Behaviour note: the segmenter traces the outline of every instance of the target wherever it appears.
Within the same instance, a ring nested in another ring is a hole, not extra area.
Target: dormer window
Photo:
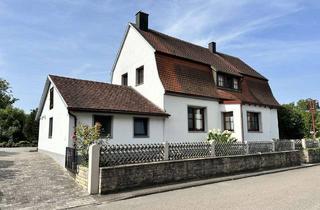
[[[239,87],[239,78],[231,75],[225,74],[218,74],[217,79],[218,77],[217,86],[220,87],[230,89],[237,90],[241,89]]]

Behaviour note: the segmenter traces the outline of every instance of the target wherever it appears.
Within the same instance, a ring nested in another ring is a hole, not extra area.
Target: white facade
[[[275,138],[278,139],[279,137],[278,123],[277,110],[275,109],[271,109],[267,107],[256,106],[250,105],[243,105],[242,108],[242,112],[244,120],[243,119],[244,136],[244,140],[249,141],[269,141]],[[260,114],[260,131],[248,131],[247,122],[247,112],[256,112]]]
[[[208,130],[214,128],[221,128],[221,116],[219,112],[219,102],[212,100],[207,100],[192,98],[164,95],[165,109],[171,116],[165,120],[165,137],[166,141],[171,142],[183,142],[202,141],[206,140]],[[188,131],[188,107],[196,107],[205,108],[205,122],[204,131]]]
[[[155,51],[152,47],[141,35],[134,27],[130,26],[129,27],[127,34],[120,52],[119,53],[118,58],[115,64],[112,79],[112,84],[116,84],[121,85],[121,76],[126,73],[128,73],[128,85],[134,88],[144,96],[152,102],[159,107],[163,109],[164,104],[163,99],[164,92],[164,88],[161,82],[158,72],[155,57]],[[136,69],[144,65],[144,83],[140,85],[136,85]]]
[[[111,134],[110,144],[140,144],[149,143],[164,142],[164,117],[143,116],[139,115],[130,115],[106,113],[99,113],[77,112],[79,113],[74,113],[77,117],[78,124],[81,124],[93,126],[94,125],[93,118],[94,115],[99,115],[110,116],[112,117]],[[145,118],[146,117],[149,119],[149,123],[148,136],[146,137],[134,137],[134,132],[133,130],[134,126],[133,119],[136,117],[141,117]]]
[[[54,159],[56,159],[60,164],[64,164],[64,156],[66,151],[66,147],[70,145],[70,132],[69,127],[70,121],[68,112],[64,101],[52,83],[50,85],[44,102],[43,109],[40,116],[39,129],[39,136],[38,147],[40,151],[45,151],[50,153]],[[54,89],[53,94],[54,98],[53,103],[53,107],[51,110],[49,107],[50,99],[49,94],[49,90],[53,87]],[[49,120],[51,117],[53,120],[53,129],[51,138],[49,138]]]

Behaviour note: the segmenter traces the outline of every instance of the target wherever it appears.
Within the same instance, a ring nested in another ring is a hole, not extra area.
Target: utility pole
[[[311,112],[312,120],[312,131],[310,132],[313,136],[314,141],[316,138],[316,126],[315,117],[317,110],[318,106],[318,102],[315,100],[310,99],[308,102],[309,110],[310,114]]]

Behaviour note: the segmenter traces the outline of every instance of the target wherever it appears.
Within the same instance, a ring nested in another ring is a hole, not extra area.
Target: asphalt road
[[[125,200],[105,204],[95,207],[101,209],[137,209],[141,210],[162,209],[172,209],[176,210],[181,209],[226,209],[239,210],[262,209],[277,209],[281,210],[290,209],[297,209],[301,210],[308,209],[320,209],[320,166],[313,167],[260,176],[225,182],[196,187],[151,195]]]

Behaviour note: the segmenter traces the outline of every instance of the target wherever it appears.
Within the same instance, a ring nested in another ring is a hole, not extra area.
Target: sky
[[[14,96],[19,99],[14,105],[28,112],[38,106],[46,78],[48,74],[100,81],[110,82],[111,69],[125,32],[128,22],[135,22],[135,13],[141,10],[149,14],[149,24],[150,28],[205,47],[212,41],[216,42],[218,51],[239,57],[263,75],[268,78],[274,95],[280,103],[289,103],[304,98],[311,98],[320,99],[320,1],[316,0],[229,0],[201,0],[197,1],[181,0],[126,0],[0,0],[0,77],[10,82]]]

